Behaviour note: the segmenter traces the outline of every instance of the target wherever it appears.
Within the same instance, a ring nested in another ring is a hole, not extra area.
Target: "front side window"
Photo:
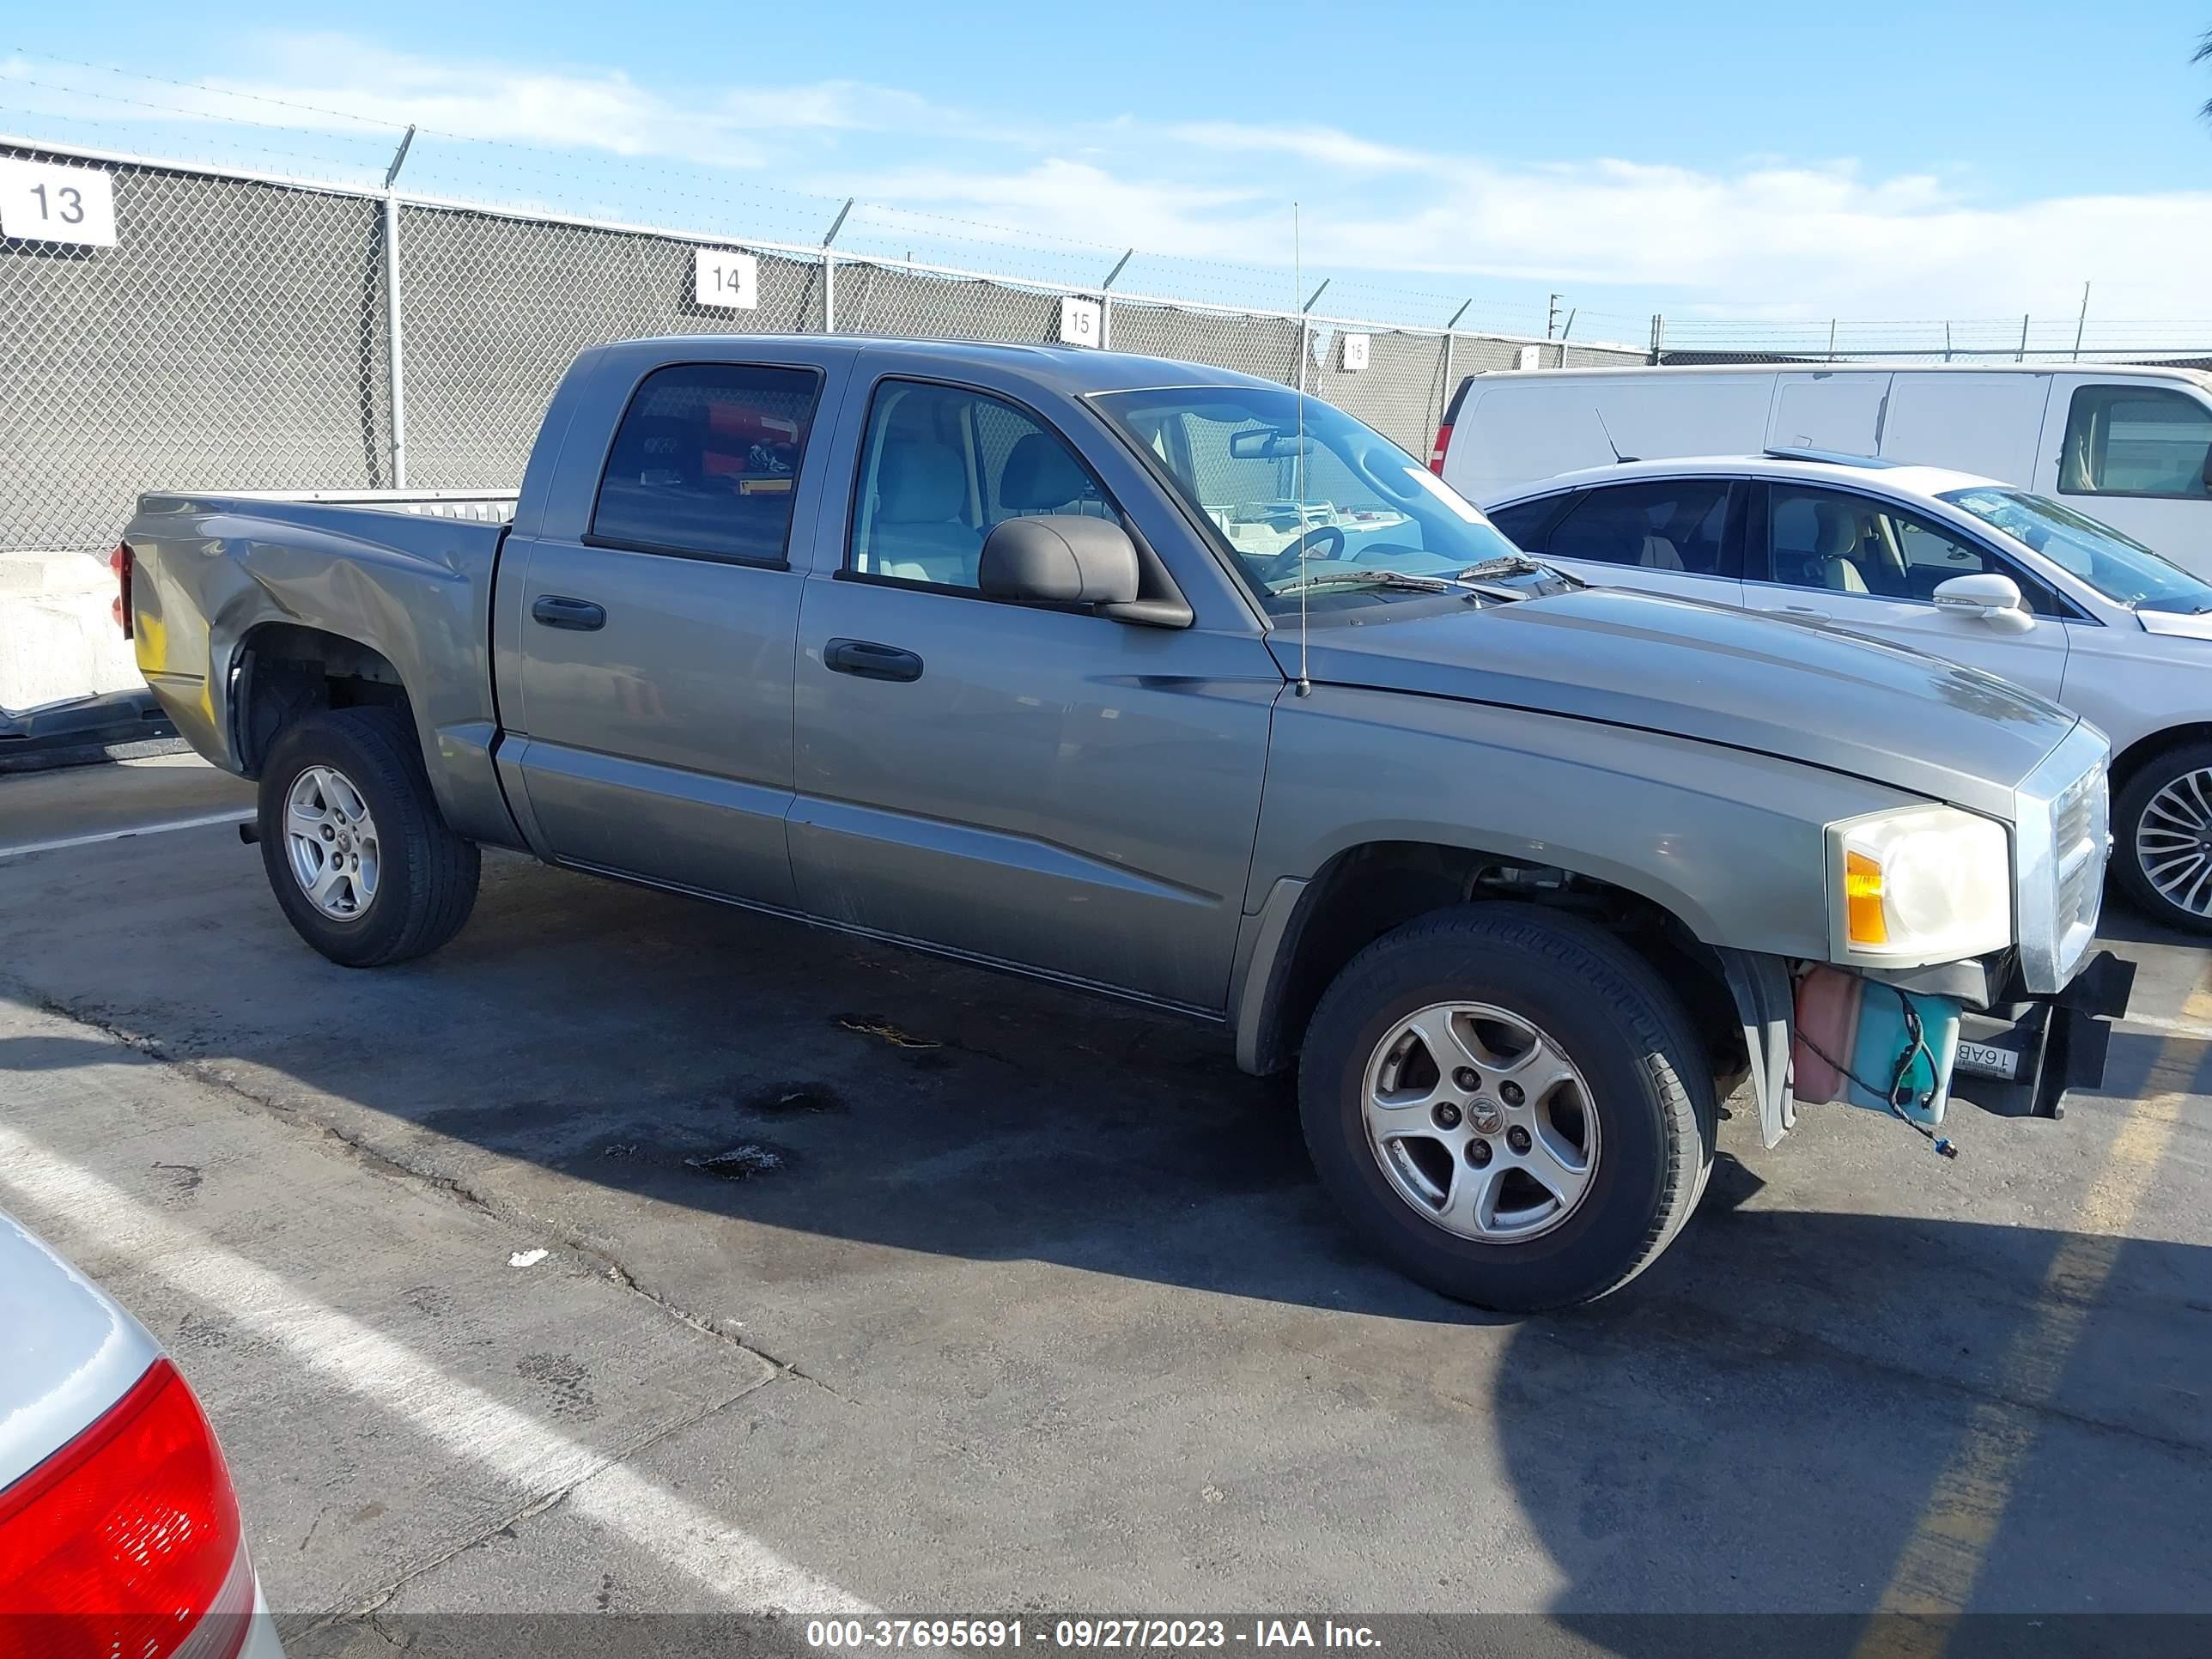
[[[1734,574],[1725,568],[1724,543],[1729,489],[1724,479],[1684,479],[1618,485],[1594,489],[1552,531],[1546,545],[1549,557],[1589,560],[1654,570],[1709,575]]]
[[[1285,591],[1301,580],[1388,590],[1389,576],[1450,577],[1468,568],[1518,556],[1517,549],[1478,511],[1406,451],[1338,408],[1284,387],[1204,386],[1101,394],[1092,401],[1162,471],[1255,592],[1273,609],[1298,605]]]
[[[2117,530],[2040,495],[1996,488],[1977,488],[1948,493],[1941,498],[2042,555],[2108,599],[2133,608],[2189,612],[2212,611],[2212,586]]]
[[[1063,439],[1015,405],[987,394],[949,386],[893,380],[884,381],[875,394],[861,460],[848,566],[857,574],[965,589],[976,589],[981,547],[991,530],[1008,519],[1049,514],[1118,518],[1097,481]]]
[[[617,428],[595,504],[590,532],[594,542],[752,563],[785,562],[798,474],[819,386],[819,375],[808,369],[755,365],[693,364],[657,369],[641,382]]]
[[[1773,580],[1784,585],[1877,598],[1932,603],[1936,586],[1954,576],[1988,573],[2002,574],[2015,580],[2031,612],[2046,617],[2063,614],[2054,592],[2027,571],[1959,533],[1880,500],[1836,490],[1805,489],[1778,483],[1771,487],[1767,516],[1769,568]]]
[[[2212,495],[2212,409],[2185,393],[2166,387],[2115,384],[2084,386],[2073,393],[2061,459],[2059,489],[2063,494],[2143,495],[2198,499]]]

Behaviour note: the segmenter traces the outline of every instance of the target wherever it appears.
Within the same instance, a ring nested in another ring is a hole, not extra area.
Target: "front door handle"
[[[603,606],[593,602],[550,594],[538,596],[532,605],[532,619],[543,625],[568,630],[591,631],[604,628],[607,615]]]
[[[823,661],[831,671],[866,678],[901,683],[919,680],[923,672],[923,660],[911,651],[869,641],[836,637],[825,644]]]
[[[1778,613],[1800,618],[1807,621],[1826,622],[1831,620],[1831,612],[1812,606],[1795,605],[1776,607]]]

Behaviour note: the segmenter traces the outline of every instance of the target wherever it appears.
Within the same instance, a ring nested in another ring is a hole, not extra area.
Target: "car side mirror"
[[[1977,618],[2003,632],[2024,632],[2033,628],[2034,620],[2026,607],[2021,590],[2014,579],[2000,573],[1983,572],[1951,578],[1936,586],[1932,598],[1939,610],[1965,618]]]
[[[1024,602],[1103,605],[1127,605],[1138,601],[1140,561],[1128,533],[1111,520],[1084,515],[1058,514],[1011,519],[997,526],[985,540],[979,561],[978,584],[984,595]]]

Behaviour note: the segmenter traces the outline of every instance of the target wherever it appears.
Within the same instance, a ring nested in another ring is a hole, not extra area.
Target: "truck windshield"
[[[1269,607],[1297,602],[1285,593],[1304,578],[1310,592],[1359,591],[1410,598],[1440,591],[1437,582],[1394,581],[1391,577],[1451,578],[1474,568],[1520,558],[1516,548],[1473,506],[1389,439],[1316,397],[1301,399],[1288,388],[1200,386],[1103,394],[1093,400],[1103,414],[1147,453],[1233,556],[1234,566]]]
[[[1948,492],[1939,497],[2037,551],[2112,600],[2136,609],[2189,612],[2212,610],[2212,586],[2117,530],[2045,497],[2021,491],[1978,488]]]

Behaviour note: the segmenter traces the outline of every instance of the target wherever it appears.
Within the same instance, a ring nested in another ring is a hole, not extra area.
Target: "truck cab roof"
[[[862,336],[720,334],[623,341],[598,349],[609,356],[653,362],[761,360],[805,362],[872,354],[904,360],[919,373],[957,375],[961,369],[990,365],[1076,397],[1106,392],[1213,385],[1283,389],[1283,382],[1185,362],[1080,347],[985,342],[915,340]]]

